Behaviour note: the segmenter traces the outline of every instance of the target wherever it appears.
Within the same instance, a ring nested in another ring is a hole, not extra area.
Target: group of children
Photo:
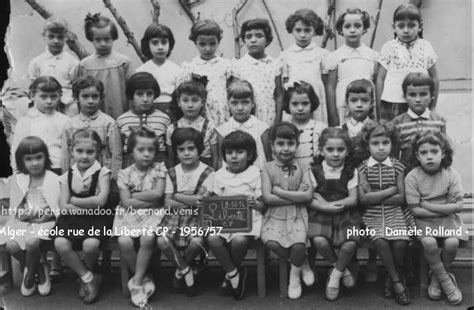
[[[96,269],[100,248],[111,230],[117,236],[121,256],[132,276],[128,283],[133,305],[144,306],[156,289],[148,267],[157,247],[177,268],[172,283],[190,296],[196,295],[196,276],[201,270],[198,258],[211,250],[226,273],[219,290],[241,300],[245,294],[247,271],[241,264],[251,240],[260,238],[267,248],[291,263],[288,297],[295,300],[302,295],[301,279],[308,287],[316,281],[306,254],[311,245],[331,264],[325,294],[330,301],[338,298],[341,284],[350,289],[357,281],[348,266],[355,258],[359,239],[358,230],[365,227],[387,271],[385,294],[404,306],[411,301],[400,269],[410,240],[410,234],[389,234],[387,228],[406,232],[422,227],[419,238],[430,269],[429,297],[438,301],[444,292],[451,304],[459,304],[463,299],[453,274],[448,272],[460,241],[466,239],[458,213],[462,210],[462,192],[459,174],[451,168],[452,150],[445,134],[445,120],[434,111],[438,89],[435,54],[429,43],[421,38],[421,14],[414,5],[402,5],[393,13],[396,38],[383,46],[380,55],[360,42],[370,23],[369,14],[359,9],[347,9],[336,22],[336,29],[345,39],[345,44],[332,53],[315,45],[312,37],[323,34],[323,21],[310,9],[299,9],[286,20],[286,28],[296,41],[276,61],[264,52],[273,39],[268,20],[256,19],[243,22],[240,36],[249,52],[239,60],[228,61],[216,54],[223,31],[214,20],[200,20],[192,26],[190,36],[200,55],[180,67],[168,59],[175,44],[173,33],[165,25],[153,24],[146,29],[140,48],[149,60],[130,75],[130,59],[111,49],[119,34],[113,22],[99,14],[86,16],[85,35],[94,45],[95,53],[78,62],[63,50],[66,28],[62,20],[48,20],[44,33],[48,49],[30,64],[32,106],[16,125],[12,141],[12,164],[16,173],[11,180],[11,220],[5,225],[25,229],[28,234],[0,240],[24,268],[21,294],[50,294],[50,268],[41,255],[41,240],[52,239],[61,259],[80,277],[79,294],[86,305],[97,299],[101,278]],[[252,211],[251,232],[201,235],[183,233],[183,228],[199,227],[198,216],[203,197],[245,195]],[[427,230],[443,227],[463,233],[431,236]],[[56,233],[50,236],[39,233],[46,229]]]

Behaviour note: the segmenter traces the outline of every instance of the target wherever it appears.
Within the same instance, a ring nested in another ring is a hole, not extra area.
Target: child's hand
[[[392,186],[386,189],[390,191],[391,192],[389,192],[391,196],[396,195],[398,192],[398,188],[396,186]]]
[[[343,204],[338,203],[334,202],[330,202],[329,204],[328,202],[329,207],[333,210],[334,210],[335,215],[336,214],[341,212],[345,209],[345,205]]]
[[[276,195],[278,195],[278,193],[281,189],[281,188],[280,186],[276,186],[276,185],[272,187],[272,193]]]
[[[203,195],[198,195],[200,194],[196,195],[196,206],[201,207],[202,207],[203,204],[202,199],[203,199]]]

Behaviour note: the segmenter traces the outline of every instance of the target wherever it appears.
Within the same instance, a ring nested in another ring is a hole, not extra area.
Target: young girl
[[[415,218],[416,226],[420,233],[419,237],[422,245],[425,258],[430,268],[430,283],[428,287],[428,294],[431,299],[438,300],[442,297],[442,293],[446,294],[449,304],[456,305],[462,302],[462,294],[457,285],[455,277],[450,271],[449,267],[455,259],[460,240],[468,240],[461,217],[459,215],[463,208],[463,192],[460,177],[457,171],[451,167],[453,151],[445,135],[438,132],[422,132],[417,135],[413,142],[413,154],[416,159],[417,167],[410,171],[405,179],[405,187],[407,204]],[[437,235],[433,234],[434,230],[442,233]],[[438,247],[442,248],[441,253]]]
[[[61,174],[61,143],[66,125],[70,120],[67,116],[56,111],[61,95],[61,86],[57,80],[53,77],[44,76],[38,78],[33,81],[29,88],[30,96],[33,102],[33,107],[29,109],[26,115],[18,120],[13,135],[13,139],[11,147],[11,164],[14,172],[16,169],[16,163],[14,155],[19,143],[27,136],[34,135],[42,139],[47,145],[51,161],[51,170],[58,175]]]
[[[348,120],[348,107],[345,100],[346,88],[351,81],[358,79],[365,79],[375,82],[375,77],[378,65],[377,61],[378,53],[360,42],[362,35],[365,34],[370,26],[370,17],[367,12],[356,8],[349,8],[341,15],[336,22],[336,29],[339,35],[344,36],[345,44],[329,54],[326,61],[326,68],[328,71],[328,77],[326,87],[329,114],[330,118],[329,124],[333,126],[343,123]]]
[[[389,157],[393,147],[397,142],[397,134],[395,128],[392,124],[371,122],[364,126],[362,134],[365,147],[369,149],[371,156],[359,166],[359,186],[358,190],[359,202],[365,206],[365,211],[363,215],[363,220],[367,229],[371,231],[370,238],[375,245],[388,274],[385,281],[385,297],[392,297],[392,286],[396,302],[402,305],[406,305],[410,302],[407,288],[402,281],[399,269],[405,255],[408,242],[410,238],[408,232],[410,228],[405,220],[405,215],[401,206],[405,201],[404,176],[405,166],[395,158]],[[402,232],[406,234],[390,234],[387,229]]]
[[[96,159],[102,143],[97,133],[90,129],[79,129],[73,136],[70,150],[75,163],[60,179],[61,187],[60,205],[62,213],[57,222],[55,229],[64,233],[55,238],[54,242],[56,250],[65,262],[81,279],[79,291],[79,295],[85,304],[89,304],[95,301],[98,296],[101,277],[95,270],[100,252],[99,247],[107,238],[106,229],[111,229],[113,219],[111,206],[106,203],[108,198],[111,173],[109,169],[102,167]],[[82,251],[84,256],[83,260],[77,251]],[[98,210],[102,215],[96,215]]]
[[[130,72],[130,59],[126,56],[116,52],[112,49],[114,41],[118,39],[118,33],[116,25],[108,18],[97,13],[93,15],[88,14],[85,19],[85,37],[94,45],[95,53],[81,60],[79,67],[79,76],[84,76],[91,75],[104,83],[105,97],[100,107],[101,110],[115,119],[124,112],[128,110],[128,103],[125,91],[125,82]]]
[[[348,157],[351,149],[351,141],[348,135],[341,128],[331,128],[324,129],[319,139],[320,156],[316,158],[312,170],[312,180],[315,191],[312,202],[309,206],[309,216],[308,237],[314,244],[317,250],[333,267],[329,272],[325,294],[327,299],[332,301],[338,298],[341,278],[344,286],[350,288],[355,287],[355,279],[347,267],[355,253],[359,239],[357,235],[349,236],[348,231],[358,229],[361,222],[360,214],[355,209],[358,203],[357,198],[357,188],[358,184],[357,169],[353,168]],[[336,256],[334,248],[339,248],[339,252]]]
[[[263,217],[261,237],[266,246],[283,259],[290,261],[291,266],[288,290],[288,298],[293,299],[300,298],[302,290],[300,279],[301,275],[305,284],[311,286],[314,282],[314,275],[306,260],[306,236],[308,215],[305,204],[311,202],[312,192],[309,169],[302,169],[295,159],[296,150],[298,145],[299,130],[291,123],[284,122],[274,126],[270,130],[270,141],[275,160],[265,164],[262,174],[262,192],[263,202],[269,207]]]
[[[59,177],[50,171],[51,163],[47,146],[41,139],[35,136],[28,136],[21,141],[16,149],[15,155],[19,173],[12,175],[10,193],[10,208],[11,216],[2,229],[15,229],[15,231],[24,231],[24,234],[16,234],[13,238],[9,238],[8,234],[2,234],[0,244],[6,244],[7,251],[20,262],[20,266],[24,266],[22,283],[20,292],[24,296],[31,296],[37,288],[40,295],[45,296],[49,294],[51,289],[51,283],[49,274],[50,270],[49,264],[40,262],[42,254],[41,245],[43,240],[49,240],[48,231],[55,226],[55,216],[59,211],[59,198],[60,194]]]
[[[212,168],[202,163],[199,159],[204,147],[202,135],[193,128],[177,128],[171,137],[173,151],[181,163],[170,169],[166,177],[165,198],[165,206],[170,207],[173,213],[164,217],[161,226],[168,231],[157,238],[157,245],[163,253],[177,268],[174,277],[174,285],[176,289],[186,288],[187,296],[194,296],[196,292],[194,273],[192,266],[196,257],[200,254],[203,249],[204,240],[201,236],[183,233],[182,229],[189,229],[196,228],[198,224],[198,211],[196,207],[204,196],[208,196],[214,180],[214,172]]]
[[[247,204],[252,210],[252,227],[249,233],[228,233],[217,235],[208,235],[207,240],[213,253],[226,272],[225,278],[221,286],[221,290],[231,289],[235,299],[239,300],[244,297],[245,291],[247,272],[246,267],[240,266],[247,252],[248,245],[251,239],[260,237],[262,221],[262,213],[264,210],[264,206],[261,200],[261,181],[259,169],[253,165],[257,155],[255,141],[249,133],[238,130],[231,133],[225,137],[221,146],[224,159],[227,165],[216,172],[215,178],[211,191],[218,196],[230,196],[243,195],[247,196]]]
[[[213,122],[201,116],[206,100],[206,89],[201,83],[194,81],[188,81],[180,84],[174,93],[175,99],[172,103],[170,111],[173,115],[174,122],[166,130],[166,142],[168,157],[168,163],[170,167],[176,166],[177,162],[171,143],[171,136],[175,129],[181,127],[190,127],[195,129],[200,132],[203,137],[205,147],[201,155],[201,161],[216,169],[218,165],[218,159],[217,136]]]
[[[328,119],[325,92],[323,80],[323,75],[327,73],[323,65],[324,60],[329,52],[325,49],[319,47],[312,41],[313,37],[322,35],[324,28],[323,20],[311,9],[299,9],[287,18],[285,24],[287,32],[293,35],[295,43],[281,53],[280,56],[281,65],[284,67],[282,76],[285,84],[289,80],[294,80],[305,81],[311,85],[319,100],[319,104],[320,108],[312,110],[313,118],[318,122],[327,123]]]
[[[117,125],[121,134],[123,147],[123,167],[127,167],[133,164],[133,156],[132,151],[127,148],[129,138],[133,129],[146,126],[153,130],[157,138],[158,147],[155,153],[155,162],[161,162],[166,160],[166,154],[165,137],[166,129],[170,124],[170,118],[163,112],[155,109],[153,102],[160,94],[160,88],[158,84],[151,74],[147,72],[136,72],[127,80],[126,87],[126,92],[127,98],[130,102],[131,109],[117,118]]]
[[[223,138],[233,131],[241,130],[250,134],[256,142],[257,156],[255,164],[261,170],[266,160],[271,159],[271,150],[269,149],[268,132],[268,125],[254,116],[252,114],[255,108],[254,93],[252,86],[248,81],[235,80],[227,88],[229,110],[230,110],[232,116],[228,121],[217,128],[216,130],[218,134],[218,143],[221,147]],[[224,154],[220,154],[220,158],[224,158]]]
[[[255,92],[255,116],[269,126],[273,124],[281,121],[282,113],[282,99],[283,93],[281,77],[281,69],[278,62],[265,53],[265,49],[271,42],[273,38],[271,28],[267,19],[257,18],[258,19],[247,20],[242,24],[240,36],[247,48],[248,53],[240,59],[232,61],[232,75],[241,80],[247,80],[252,86]]]
[[[189,62],[183,62],[182,67],[185,72],[185,79],[190,79],[194,76],[207,77],[207,83],[206,87],[207,93],[207,97],[205,101],[205,114],[208,120],[214,122],[215,126],[219,126],[229,119],[229,112],[226,104],[226,85],[227,81],[230,77],[230,61],[215,54],[222,38],[223,30],[214,20],[207,19],[195,22],[193,25],[189,37],[194,43],[200,55]]]
[[[156,237],[155,232],[163,217],[163,213],[158,208],[161,204],[165,185],[166,169],[163,163],[157,163],[153,161],[157,148],[156,134],[144,126],[133,131],[128,141],[128,148],[131,152],[135,163],[119,172],[117,183],[120,190],[121,204],[115,217],[114,226],[114,231],[119,236],[118,241],[120,249],[121,257],[133,275],[128,284],[132,303],[139,307],[147,304],[149,297],[153,294],[155,287],[153,281],[145,274],[153,252]]]
[[[170,28],[161,24],[151,24],[147,28],[141,41],[141,48],[142,52],[149,60],[137,68],[136,72],[147,72],[152,74],[161,88],[161,94],[154,100],[155,108],[169,115],[169,106],[172,99],[172,95],[178,84],[178,80],[183,73],[181,68],[172,61],[168,59],[175,45],[175,38]]]
[[[406,101],[404,97],[401,85],[403,80],[408,73],[415,72],[421,72],[430,75],[434,82],[433,100],[430,106],[431,111],[435,109],[438,95],[439,83],[436,66],[437,56],[430,43],[422,38],[422,22],[420,10],[412,4],[405,4],[399,6],[395,11],[393,17],[393,25],[395,32],[395,39],[384,44],[381,49],[379,60],[380,65],[378,70],[377,81],[377,113],[380,118],[391,120],[396,116],[401,114],[407,111]]]
[[[288,88],[286,90],[283,99],[284,104],[283,108],[285,112],[290,114],[291,116],[290,122],[294,124],[300,131],[299,142],[295,157],[301,167],[309,167],[313,160],[314,156],[319,154],[318,140],[321,133],[327,126],[326,124],[311,118],[312,114],[319,106],[320,102],[311,85],[303,81],[299,82],[294,81],[292,85],[287,84]]]

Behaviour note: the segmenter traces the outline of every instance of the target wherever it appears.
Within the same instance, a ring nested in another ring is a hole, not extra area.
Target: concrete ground
[[[196,297],[190,298],[185,295],[172,292],[171,288],[174,269],[165,267],[161,270],[156,292],[150,302],[153,309],[295,309],[380,309],[385,308],[392,309],[465,309],[473,305],[472,286],[473,274],[472,263],[463,263],[454,268],[454,273],[464,297],[463,303],[456,307],[450,306],[445,299],[437,302],[421,296],[417,284],[409,286],[412,303],[408,306],[399,306],[392,300],[383,297],[383,272],[380,268],[378,283],[371,284],[363,283],[351,290],[343,289],[338,300],[332,303],[324,299],[324,291],[327,269],[323,267],[318,269],[318,276],[319,280],[315,287],[305,289],[302,297],[298,300],[291,300],[279,297],[278,284],[278,266],[274,263],[268,268],[267,277],[267,297],[261,298],[257,296],[256,281],[256,271],[254,267],[249,267],[248,287],[245,299],[241,301],[236,301],[231,297],[219,296],[217,288],[220,280],[224,277],[220,268],[212,267],[205,271],[199,279],[199,291]],[[121,295],[120,286],[120,277],[118,269],[114,269],[112,273],[105,278],[98,301],[90,306],[84,305],[77,295],[78,288],[74,276],[70,271],[66,272],[62,281],[53,285],[53,290],[50,296],[42,297],[35,295],[28,297],[21,297],[18,286],[9,290],[1,299],[0,305],[9,310],[30,309],[133,309],[132,303]]]

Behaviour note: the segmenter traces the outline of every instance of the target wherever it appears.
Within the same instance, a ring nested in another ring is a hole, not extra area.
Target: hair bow
[[[203,75],[199,75],[199,74],[192,73],[191,76],[191,78],[192,80],[201,84],[206,88],[207,84],[208,84],[208,80],[207,76]]]
[[[96,13],[94,14],[88,13],[85,19],[85,22],[88,23],[93,23],[98,21],[100,16],[100,13]]]
[[[295,164],[291,163],[287,163],[282,166],[282,171],[288,171],[288,176],[293,176],[294,172],[297,168]]]
[[[294,88],[302,84],[301,83],[299,80],[295,80],[291,79],[289,80],[285,83],[283,85],[283,89],[284,87],[285,91],[288,91],[289,88]]]

